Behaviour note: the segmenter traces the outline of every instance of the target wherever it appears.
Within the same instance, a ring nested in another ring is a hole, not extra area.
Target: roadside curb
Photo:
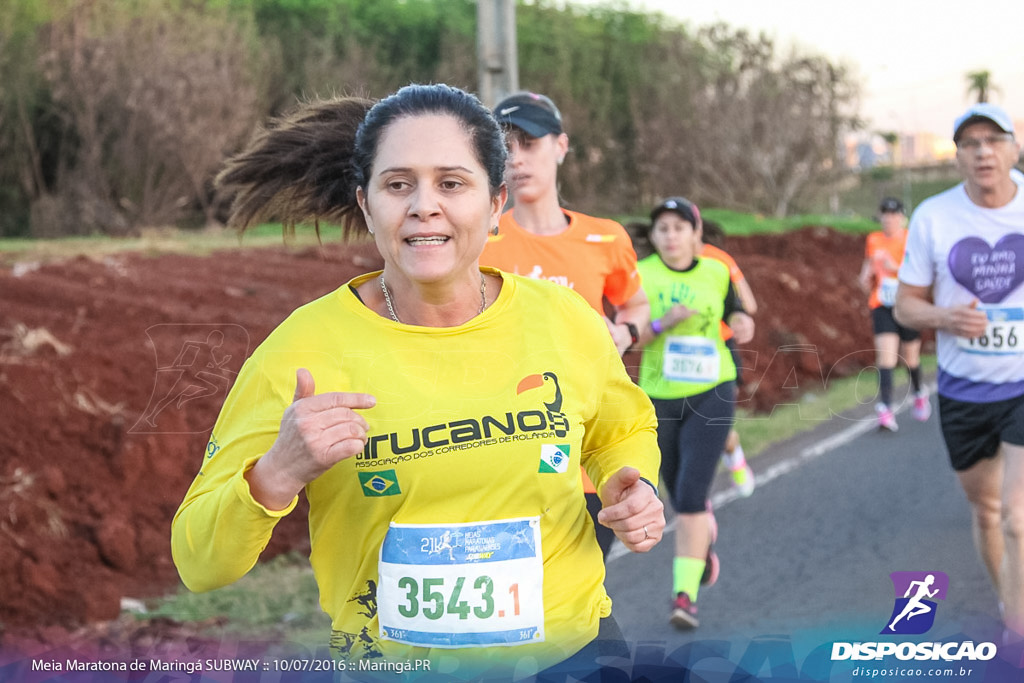
[[[835,415],[827,421],[822,421],[813,428],[771,445],[748,461],[755,475],[755,480],[759,486],[787,473],[805,463],[844,445],[862,435],[877,430],[877,424],[873,401]],[[711,499],[713,507],[718,508],[741,497],[732,487],[728,476],[720,472],[712,488]],[[894,413],[898,415],[907,411],[914,404],[909,391],[894,409]],[[923,383],[932,398],[936,397],[936,384],[932,378]],[[936,420],[939,411],[933,410]]]
[[[812,428],[769,446],[755,456],[747,459],[759,487],[796,469],[802,465],[850,442],[862,435],[877,429],[877,419],[874,412],[874,402],[869,402],[835,415]],[[720,470],[713,483],[710,498],[713,508],[718,509],[734,501],[744,499],[734,488],[727,472]],[[616,539],[606,558],[607,563],[631,552]],[[893,409],[897,415],[907,411],[914,404],[908,391],[902,402]],[[933,401],[936,396],[936,384],[931,378],[923,383]],[[664,532],[666,536],[674,531],[674,516],[667,510],[667,521]],[[933,419],[938,419],[938,410],[933,410]]]

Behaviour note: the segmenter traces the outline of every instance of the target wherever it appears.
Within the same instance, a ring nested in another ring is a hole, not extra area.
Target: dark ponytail
[[[270,120],[256,135],[245,150],[229,160],[215,179],[215,188],[233,196],[228,224],[243,231],[254,224],[279,220],[289,229],[300,223],[330,222],[342,226],[346,238],[366,228],[356,200],[357,179],[352,163],[357,131],[373,101],[361,98],[340,98],[304,104],[289,114]]]
[[[342,226],[345,238],[366,230],[365,220],[356,200],[356,189],[367,184],[383,132],[390,124],[402,118],[432,114],[456,117],[466,132],[478,160],[486,171],[492,196],[496,196],[502,184],[507,153],[503,133],[489,110],[473,95],[445,84],[427,85],[412,84],[376,103],[362,98],[343,98],[307,103],[291,113],[272,120],[257,133],[246,150],[229,160],[214,182],[218,190],[234,195],[228,224],[241,230],[255,224],[279,219],[289,230],[299,223],[331,222]]]

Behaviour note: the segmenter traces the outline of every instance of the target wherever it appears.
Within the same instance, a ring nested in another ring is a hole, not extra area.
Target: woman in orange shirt
[[[637,343],[640,331],[648,324],[650,307],[637,272],[637,258],[629,235],[618,222],[565,209],[560,203],[557,181],[558,170],[569,150],[569,138],[563,129],[561,112],[550,98],[539,93],[521,92],[506,97],[494,109],[495,117],[505,130],[509,154],[505,171],[513,206],[503,213],[481,256],[481,263],[512,273],[551,281],[568,287],[580,294],[603,319],[620,355]],[[601,550],[606,556],[615,537],[610,530],[599,523],[596,516],[601,504],[594,486],[582,471],[584,488]]]
[[[750,286],[735,260],[724,249],[725,234],[723,228],[717,222],[702,219],[703,228],[701,234],[702,245],[700,255],[720,261],[729,269],[730,280],[734,287],[741,306],[748,315],[753,316],[757,310],[757,303]],[[728,470],[735,490],[742,497],[749,497],[754,491],[756,483],[753,471],[746,460],[738,432],[734,425],[729,433],[722,455],[723,462]],[[742,365],[740,355],[732,329],[722,320],[721,327],[722,335],[736,365],[736,382],[737,390],[743,386]]]
[[[908,369],[914,393],[913,416],[920,421],[926,421],[930,417],[931,408],[927,391],[922,385],[920,370],[920,332],[898,324],[891,313],[898,284],[897,271],[902,261],[907,237],[906,219],[902,201],[888,196],[881,201],[879,211],[882,230],[871,233],[867,236],[865,258],[859,278],[860,285],[869,295],[869,305],[871,309],[879,382],[878,400],[876,406],[879,428],[894,432],[898,429],[893,410],[893,372],[899,360],[903,360]]]

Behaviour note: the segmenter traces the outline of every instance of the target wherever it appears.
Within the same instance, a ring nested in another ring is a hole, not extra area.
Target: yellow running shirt
[[[377,406],[361,412],[369,423],[369,443],[360,455],[343,461],[307,486],[312,561],[322,606],[333,622],[332,645],[355,668],[360,661],[432,659],[459,677],[493,665],[508,667],[530,656],[540,669],[569,657],[596,636],[599,618],[610,614],[611,602],[603,587],[604,567],[581,489],[581,463],[600,489],[621,466],[633,466],[649,481],[657,481],[659,460],[652,403],[628,376],[603,323],[579,296],[555,285],[483,269],[505,283],[495,303],[468,323],[452,328],[417,327],[386,320],[362,305],[352,289],[378,274],[365,275],[296,311],[269,336],[242,368],[217,421],[201,468],[176,515],[172,527],[172,556],[189,589],[207,591],[232,583],[254,566],[278,519],[292,510],[270,512],[253,500],[243,473],[274,443],[284,410],[292,401],[297,367],[310,369],[318,392],[345,391],[373,393]]]

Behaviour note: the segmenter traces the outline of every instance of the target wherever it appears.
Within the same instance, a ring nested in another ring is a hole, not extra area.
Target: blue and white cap
[[[985,102],[975,104],[954,121],[953,141],[957,142],[963,129],[967,126],[982,120],[990,121],[1007,133],[1014,134],[1013,122],[1005,110],[994,104]]]

